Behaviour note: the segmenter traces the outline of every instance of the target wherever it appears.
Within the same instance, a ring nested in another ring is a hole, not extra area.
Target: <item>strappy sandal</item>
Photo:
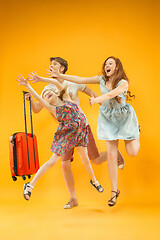
[[[63,208],[66,209],[70,209],[76,206],[78,206],[78,202],[77,199],[70,199],[70,201],[66,204],[65,204]]]
[[[108,206],[114,206],[116,203],[116,201],[120,193],[120,192],[117,188],[117,192],[115,191],[111,191],[117,194],[111,198],[108,202]],[[113,199],[115,198],[116,198],[114,202]]]
[[[94,183],[91,179],[90,181],[90,183],[99,193],[100,191],[100,193],[104,191],[103,187],[99,184],[98,180],[97,179]],[[101,191],[101,189],[102,189],[102,190]]]
[[[34,188],[29,182],[25,184],[24,183],[23,190],[23,194],[24,198],[28,201],[29,199],[26,198],[26,195],[28,195],[30,199],[31,195],[31,192],[26,190],[28,188],[26,187],[34,189]]]

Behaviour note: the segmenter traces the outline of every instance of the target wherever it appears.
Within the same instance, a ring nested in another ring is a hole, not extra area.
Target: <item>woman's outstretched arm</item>
[[[32,78],[27,80],[34,82],[32,83],[40,82],[44,82],[52,84],[54,84],[60,92],[64,89],[63,85],[58,81],[56,80],[58,79],[51,78],[47,78],[41,77],[36,74],[36,72],[32,72],[31,74],[33,74],[28,76]]]
[[[99,82],[98,77],[100,76],[86,77],[82,77],[70,75],[62,74],[57,71],[58,70],[50,69],[51,71],[51,77],[56,78],[61,80],[65,80],[79,84],[99,84]]]
[[[54,114],[55,114],[55,107],[46,102],[42,97],[38,95],[36,91],[32,88],[28,82],[29,78],[25,79],[24,78],[21,74],[20,76],[19,74],[18,79],[15,79],[20,83],[17,85],[22,85],[26,87],[32,96],[40,102],[43,107],[44,107],[50,112]]]
[[[91,97],[90,100],[91,105],[95,104],[96,103],[103,103],[103,102],[113,98],[119,95],[128,90],[128,83],[126,82],[121,83],[118,87],[117,87],[109,92],[106,93],[100,96],[95,98],[96,97]]]

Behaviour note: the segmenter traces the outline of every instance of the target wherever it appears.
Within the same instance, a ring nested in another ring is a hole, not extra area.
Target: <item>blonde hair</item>
[[[56,88],[46,88],[42,93],[42,97],[44,100],[44,93],[47,91],[51,91],[58,95],[59,92],[57,91],[58,89],[56,91]]]
[[[58,87],[46,88],[42,93],[42,98],[44,98],[44,93],[47,91],[53,91],[57,96],[58,97],[59,97],[61,101],[63,101],[63,97],[65,93],[67,90],[67,86],[68,88],[67,84],[65,88],[64,86],[64,90],[63,88],[62,91],[60,91],[56,88]],[[73,99],[72,93],[69,92],[68,94],[71,99],[72,101]]]

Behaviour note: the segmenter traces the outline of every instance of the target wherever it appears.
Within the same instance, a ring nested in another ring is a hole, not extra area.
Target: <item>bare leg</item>
[[[99,153],[99,157],[95,158],[96,159],[91,159],[91,161],[95,164],[101,164],[106,161],[107,161],[107,151]],[[124,168],[124,160],[120,152],[118,150],[117,163],[119,168],[122,169]]]
[[[95,178],[93,170],[91,165],[90,162],[87,152],[87,148],[85,147],[80,146],[76,148],[78,149],[77,150],[81,158],[83,164],[86,170],[93,182],[97,181],[96,180],[96,178]]]
[[[31,187],[27,187],[26,190],[32,192],[33,188],[37,182],[49,169],[55,165],[59,158],[59,156],[55,154],[53,154],[51,158],[39,168],[39,169],[30,183],[30,186],[31,184],[32,188]],[[29,197],[27,194],[25,195],[28,200],[29,198]]]
[[[95,158],[96,159],[91,159],[91,161],[95,164],[101,164],[105,161],[107,161],[107,151],[99,153],[99,157]]]
[[[52,156],[47,162],[43,164],[37,172],[36,174],[30,183],[32,183],[30,184],[34,187],[37,182],[49,169],[55,165],[60,157],[58,155],[54,154]]]
[[[75,194],[74,181],[74,179],[73,174],[71,168],[71,164],[70,160],[66,160],[68,161],[63,161],[61,162],[62,168],[63,177],[68,191],[70,196],[70,198],[78,199],[77,198]]]
[[[140,146],[139,137],[138,139],[130,140],[125,140],[124,139],[125,143],[126,150],[129,155],[134,157],[135,156],[136,156],[139,150]]]
[[[81,147],[77,147],[77,150],[81,158],[83,164],[85,168],[91,179],[91,183],[90,181],[91,185],[93,185],[96,189],[97,191],[102,192],[103,192],[103,188],[102,187],[96,179],[91,165],[88,155],[87,148],[85,147],[79,146]]]
[[[118,140],[113,140],[115,141],[106,141],[107,147],[108,163],[109,175],[111,183],[111,191],[113,191],[117,192],[117,188],[118,172],[117,160],[118,146]],[[116,194],[113,192],[111,192],[111,198]],[[114,199],[113,199],[114,201],[116,200]]]
[[[94,137],[89,125],[88,126],[89,133],[88,137],[89,141],[87,145],[88,155],[91,161],[95,164],[101,164],[106,161],[107,161],[108,157],[107,156],[107,151],[106,151],[99,153],[99,151],[98,151]],[[123,169],[124,167],[124,160],[120,152],[118,150],[117,163],[120,169]]]

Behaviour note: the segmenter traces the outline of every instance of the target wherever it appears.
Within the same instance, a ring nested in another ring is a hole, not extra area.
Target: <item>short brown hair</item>
[[[54,60],[58,62],[63,66],[64,66],[64,69],[63,73],[65,73],[68,69],[68,64],[66,60],[60,57],[52,57],[50,58],[50,62],[52,62]]]

